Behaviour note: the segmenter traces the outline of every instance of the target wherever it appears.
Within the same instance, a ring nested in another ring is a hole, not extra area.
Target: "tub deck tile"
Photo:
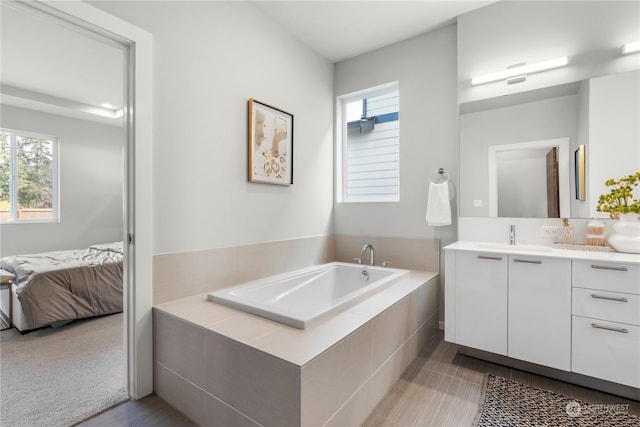
[[[343,312],[306,330],[297,329],[292,327],[285,327],[275,332],[251,342],[251,346],[299,366],[303,366],[363,325],[368,322],[369,318],[347,312]]]

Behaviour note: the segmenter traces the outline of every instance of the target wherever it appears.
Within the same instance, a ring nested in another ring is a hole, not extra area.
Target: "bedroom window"
[[[337,121],[340,125],[337,141],[336,189],[338,202],[398,202],[400,193],[399,188],[400,169],[399,160],[399,91],[398,82],[388,84],[337,97]]]
[[[52,222],[58,220],[57,171],[57,158],[58,140],[54,137],[10,130],[0,129],[0,222],[5,223],[30,222]]]

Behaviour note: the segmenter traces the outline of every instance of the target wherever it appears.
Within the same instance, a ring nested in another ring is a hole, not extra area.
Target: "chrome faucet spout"
[[[516,226],[513,224],[510,225],[509,240],[509,245],[515,245],[516,243]]]
[[[373,266],[375,265],[374,250],[373,246],[368,243],[363,246],[361,253],[361,257],[364,258],[367,250],[368,248],[370,251],[370,265]]]

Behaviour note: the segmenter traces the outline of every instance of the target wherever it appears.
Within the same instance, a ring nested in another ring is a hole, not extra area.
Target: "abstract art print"
[[[251,98],[249,102],[249,145],[248,178],[249,182],[254,182],[287,185],[293,184],[293,115],[274,107]]]

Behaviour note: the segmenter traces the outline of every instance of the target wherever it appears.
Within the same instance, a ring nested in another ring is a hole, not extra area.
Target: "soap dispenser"
[[[563,218],[563,225],[558,228],[557,243],[565,244],[569,244],[573,243],[573,227],[569,225],[569,218]]]

